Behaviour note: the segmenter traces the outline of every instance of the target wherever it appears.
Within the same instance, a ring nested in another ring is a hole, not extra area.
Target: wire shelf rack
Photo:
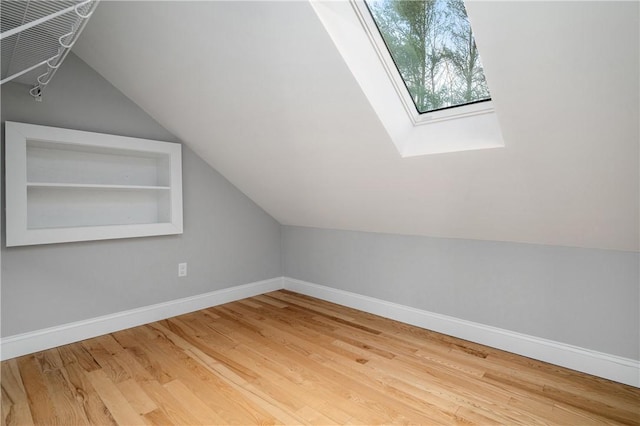
[[[0,5],[0,85],[12,81],[31,85],[30,94],[37,99],[41,98],[43,90],[49,83],[71,49],[97,6],[99,0],[3,0]]]

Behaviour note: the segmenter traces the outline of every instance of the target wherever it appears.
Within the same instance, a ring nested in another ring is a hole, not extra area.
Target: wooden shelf
[[[6,145],[7,246],[11,246],[161,235],[182,233],[181,146],[178,144],[18,123],[6,122]]]

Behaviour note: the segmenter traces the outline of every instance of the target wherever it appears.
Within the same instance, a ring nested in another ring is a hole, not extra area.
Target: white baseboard
[[[285,289],[409,324],[507,351],[637,387],[640,387],[640,361],[629,359],[523,334],[426,311],[378,299],[286,277],[274,278],[126,311],[7,337],[0,340],[0,359],[4,360],[152,322],[210,307],[281,289]]]
[[[630,359],[582,348],[563,343],[527,335],[410,307],[370,297],[290,278],[284,277],[284,288],[288,290],[406,323],[492,347],[619,382],[640,388],[640,361]]]
[[[4,360],[106,334],[117,331],[218,305],[277,290],[283,288],[282,277],[271,279],[214,291],[207,293],[143,307],[76,322],[11,336],[1,339],[0,349],[0,359]]]

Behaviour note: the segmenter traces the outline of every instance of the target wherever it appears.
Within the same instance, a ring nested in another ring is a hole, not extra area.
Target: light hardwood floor
[[[425,424],[640,424],[640,389],[626,386],[407,325],[290,292],[279,291],[2,362],[2,424],[119,424],[126,425],[149,424],[395,424],[402,423]]]

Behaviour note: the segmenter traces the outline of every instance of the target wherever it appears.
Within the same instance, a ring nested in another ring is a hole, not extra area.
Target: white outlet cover
[[[179,263],[178,266],[178,276],[181,277],[187,276],[187,263]]]

